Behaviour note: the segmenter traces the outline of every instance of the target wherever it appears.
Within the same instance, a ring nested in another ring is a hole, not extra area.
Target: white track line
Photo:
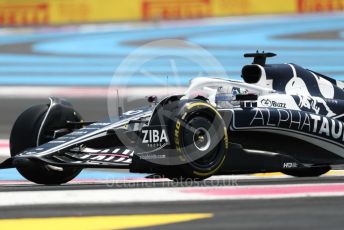
[[[167,95],[167,90],[163,87],[129,87],[117,88],[111,87],[111,91],[109,87],[62,87],[46,86],[42,87],[38,86],[32,86],[28,87],[24,86],[0,86],[0,98],[47,98],[51,96],[55,96],[69,98],[105,98],[109,96],[116,96],[115,95],[117,89],[119,92],[119,96],[124,97],[128,97],[133,96],[138,97],[142,97],[154,95],[159,96],[163,96]],[[183,94],[187,88],[184,87],[177,87],[173,89],[173,94]],[[113,95],[109,94],[109,92],[114,92]]]
[[[219,195],[221,196],[197,193],[187,193],[182,191],[189,189],[195,189],[193,188],[146,188],[142,189],[114,189],[90,190],[37,191],[13,192],[0,192],[0,207],[9,206],[37,205],[70,204],[107,204],[130,203],[166,202],[185,201],[199,201],[222,200],[262,199],[280,199],[293,198],[316,197],[344,196],[344,191],[322,192],[311,191],[288,194],[273,194],[266,195],[262,194],[256,195]],[[296,185],[281,185],[265,186],[267,185],[251,186],[223,187],[197,188],[204,190],[213,190],[225,188],[235,189],[250,188],[254,188],[259,189],[268,187],[272,189],[276,188],[306,186],[311,186],[308,184],[300,184]],[[322,184],[314,185],[312,186],[328,186],[328,184]],[[342,184],[330,184],[335,186]]]

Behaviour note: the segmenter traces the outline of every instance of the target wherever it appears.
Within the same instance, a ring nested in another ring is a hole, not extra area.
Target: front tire
[[[29,148],[36,147],[38,143],[42,144],[50,140],[41,137],[38,141],[39,130],[50,105],[43,104],[31,107],[25,111],[18,117],[13,126],[10,137],[10,144],[11,156],[13,157],[25,150]],[[17,164],[16,167],[19,173],[28,180],[38,184],[52,185],[55,184],[63,184],[75,178],[81,171],[81,169],[73,168],[62,168],[62,171],[56,170],[52,167],[46,164],[40,162],[36,162],[26,159],[25,163]],[[51,131],[49,126],[44,126],[40,133],[47,133]],[[75,111],[73,117],[75,121],[80,121],[80,117]],[[59,121],[61,124],[54,124],[62,127],[66,124]]]

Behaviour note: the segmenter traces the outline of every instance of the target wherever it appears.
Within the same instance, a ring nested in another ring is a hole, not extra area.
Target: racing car
[[[274,57],[274,53],[257,52],[243,55],[253,59],[253,63],[244,66],[241,74],[243,81],[205,77],[193,78],[184,95],[172,95],[157,101],[157,97],[149,97],[149,103],[145,106],[122,113],[115,117],[96,122],[84,121],[80,114],[65,100],[51,97],[49,104],[36,105],[29,108],[19,115],[13,126],[10,137],[10,147],[11,157],[0,164],[1,168],[15,167],[24,178],[39,184],[63,184],[73,179],[85,168],[125,168],[132,172],[153,174],[176,180],[203,180],[213,175],[226,174],[242,174],[262,172],[282,172],[296,177],[319,176],[330,170],[332,165],[344,164],[344,132],[343,128],[344,110],[344,83],[294,64],[266,64],[267,58]]]

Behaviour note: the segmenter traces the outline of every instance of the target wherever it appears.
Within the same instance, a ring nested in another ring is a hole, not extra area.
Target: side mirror
[[[236,101],[256,101],[258,99],[258,95],[254,94],[237,94],[236,97]]]
[[[158,96],[149,96],[147,99],[148,102],[151,103],[155,103],[156,104],[158,100],[157,97]]]

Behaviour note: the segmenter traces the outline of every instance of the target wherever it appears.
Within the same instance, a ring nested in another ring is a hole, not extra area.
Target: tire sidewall
[[[17,155],[23,151],[30,148],[36,147],[39,130],[40,128],[46,113],[48,111],[49,105],[43,104],[45,105],[39,105],[33,106],[23,112],[16,120],[13,126],[10,137],[10,146],[11,156],[13,157]],[[44,163],[28,160],[26,165],[17,165],[16,167],[18,171],[22,176],[28,180],[38,184],[60,184],[65,183],[71,180],[77,176],[81,171],[81,169],[68,167],[63,167],[63,171],[59,171],[50,169]],[[47,129],[50,127],[43,127],[43,129]],[[80,117],[77,113],[76,118]],[[43,133],[46,131],[42,129]]]
[[[213,175],[220,169],[224,162],[226,158],[228,149],[228,135],[226,127],[224,122],[221,116],[217,110],[213,106],[203,101],[197,100],[193,100],[184,104],[181,108],[176,117],[176,121],[174,125],[172,130],[173,136],[173,143],[177,153],[181,161],[188,162],[184,164],[181,164],[178,170],[180,169],[182,173],[188,177],[199,179],[204,179]],[[212,144],[213,148],[216,147],[216,157],[214,161],[210,164],[206,166],[199,167],[193,159],[190,159],[188,153],[188,148],[183,144],[185,144],[183,139],[186,127],[182,124],[186,124],[190,121],[196,117],[202,117],[212,122],[212,129],[215,130],[211,133],[215,135],[212,139],[213,143]]]

